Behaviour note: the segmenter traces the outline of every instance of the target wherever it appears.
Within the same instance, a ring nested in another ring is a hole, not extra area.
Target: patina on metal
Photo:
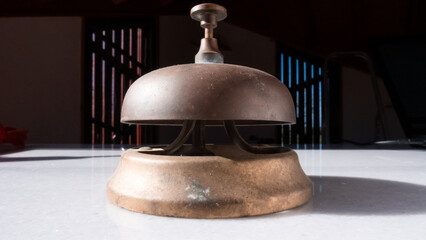
[[[201,42],[199,51],[195,57],[195,63],[223,63],[224,61],[223,56],[220,52],[218,46],[217,40],[213,36],[213,29],[217,27],[217,22],[224,20],[227,16],[227,12],[225,8],[219,5],[206,3],[208,4],[200,4],[192,8],[190,12],[191,18],[195,20],[200,21],[200,26],[205,29],[205,35]]]
[[[238,125],[253,125],[284,124],[295,123],[295,111],[291,95],[287,88],[274,76],[259,70],[238,65],[210,63],[201,64],[190,64],[178,65],[159,69],[146,74],[133,83],[126,94],[123,103],[120,122],[134,124],[147,124],[180,125],[186,120],[205,120],[207,125],[223,125],[223,120],[233,120]]]
[[[304,173],[298,161],[297,154],[291,150],[287,152],[274,154],[251,154],[243,151],[235,146],[215,145],[206,145],[217,156],[173,156],[150,154],[145,150],[143,154],[136,150],[128,150],[123,155],[119,166],[108,183],[107,190],[107,197],[114,204],[133,211],[150,214],[168,216],[192,218],[228,218],[267,214],[293,208],[310,200],[312,192],[310,180]],[[153,153],[162,150],[151,149]]]
[[[287,147],[253,146],[246,142],[238,132],[237,125],[274,125],[295,123],[295,112],[292,98],[287,88],[277,79],[271,75],[253,68],[223,63],[223,56],[219,50],[217,41],[213,36],[213,29],[217,27],[217,22],[226,18],[226,9],[216,4],[200,4],[191,9],[191,17],[200,22],[200,26],[205,29],[205,35],[201,42],[200,49],[195,58],[195,64],[180,65],[163,68],[144,75],[132,84],[125,96],[122,107],[121,122],[132,124],[183,125],[177,139],[169,145],[161,148],[145,148],[127,150],[122,156],[119,166],[108,182],[107,189],[108,199],[118,206],[134,211],[158,215],[195,218],[227,218],[265,214],[289,209],[305,203],[311,198],[312,184],[301,168],[296,153]],[[222,125],[236,146],[206,145],[204,138],[206,126]],[[192,145],[184,144],[192,135]]]

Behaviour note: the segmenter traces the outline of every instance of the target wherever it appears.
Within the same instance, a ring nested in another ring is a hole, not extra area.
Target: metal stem
[[[211,28],[205,28],[205,34],[204,38],[213,38],[213,29]]]
[[[195,20],[200,21],[201,28],[204,28],[204,37],[201,41],[200,48],[198,52],[195,57],[195,63],[224,63],[223,56],[220,52],[217,41],[214,37],[213,30],[217,27],[217,23],[225,19],[227,15],[225,8],[219,5],[210,3],[203,4],[199,4],[191,9],[191,18]]]
[[[196,156],[210,156],[214,155],[212,152],[208,151],[205,147],[205,121],[203,120],[196,120],[194,129],[192,132],[192,146],[190,150],[189,151],[184,153],[183,155]]]

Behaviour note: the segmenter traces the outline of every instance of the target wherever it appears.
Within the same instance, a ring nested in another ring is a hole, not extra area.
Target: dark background
[[[83,141],[83,110],[86,103],[83,97],[84,87],[84,29],[89,19],[152,18],[156,25],[155,49],[151,49],[155,54],[156,68],[193,61],[202,32],[197,23],[189,19],[189,9],[201,1],[178,1],[172,0],[150,1],[125,0],[95,1],[81,1],[36,0],[32,1],[2,1],[0,12],[0,121],[5,125],[29,129],[29,143],[78,143]],[[371,44],[372,39],[416,38],[426,35],[426,2],[419,0],[354,0],[350,1],[328,0],[304,0],[297,1],[213,1],[227,8],[228,16],[224,23],[220,23],[216,35],[222,45],[226,62],[254,67],[278,76],[277,57],[281,45],[315,58],[324,60],[334,52],[363,51],[375,59]],[[377,110],[367,68],[363,61],[349,57],[333,61],[337,68],[336,73],[337,89],[332,90],[337,102],[331,102],[335,108],[331,113],[336,121],[333,126],[336,130],[335,139],[363,143],[384,139],[382,135],[377,136]],[[405,137],[388,92],[380,79],[380,85],[385,109],[386,139],[400,139]],[[273,130],[262,130],[259,137],[267,139],[273,134]],[[159,131],[160,141],[169,141],[170,137]],[[383,77],[378,67],[375,63],[379,77]],[[424,103],[416,102],[420,108]]]

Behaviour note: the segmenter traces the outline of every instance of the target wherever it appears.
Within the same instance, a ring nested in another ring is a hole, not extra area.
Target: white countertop
[[[303,170],[311,177],[314,184],[314,197],[308,204],[292,210],[269,215],[235,219],[203,220],[152,216],[133,212],[114,206],[107,201],[105,193],[107,179],[111,176],[120,159],[121,150],[107,149],[73,149],[43,148],[0,155],[0,239],[253,239],[415,239],[426,239],[426,151],[422,150],[297,150]]]

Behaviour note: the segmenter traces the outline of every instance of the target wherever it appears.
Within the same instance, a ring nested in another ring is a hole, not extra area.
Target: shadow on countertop
[[[270,215],[272,217],[305,213],[348,215],[391,215],[414,214],[426,214],[426,186],[422,185],[400,182],[384,180],[364,178],[339,177],[321,176],[310,176],[313,184],[313,199],[303,206],[287,211]]]

